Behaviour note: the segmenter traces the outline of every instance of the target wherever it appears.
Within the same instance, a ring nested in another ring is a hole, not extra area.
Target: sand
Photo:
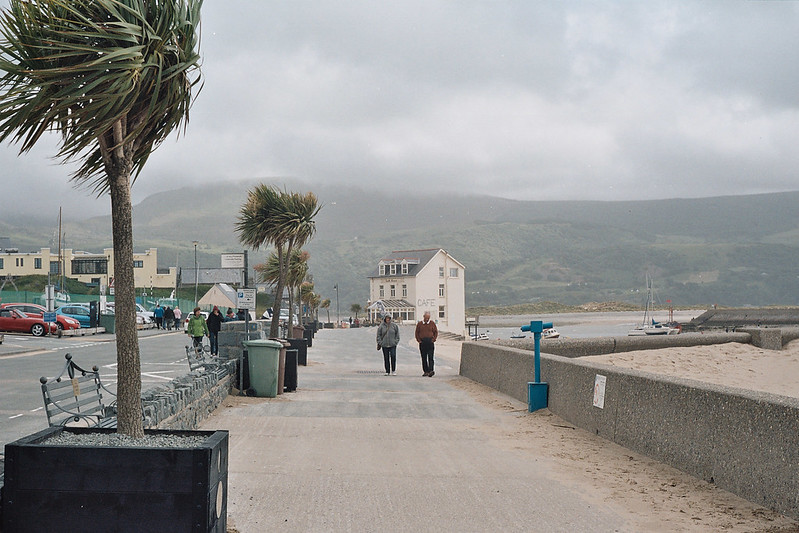
[[[729,386],[799,398],[799,340],[794,340],[779,351],[764,350],[748,344],[730,343],[720,345],[657,349],[584,357],[581,360],[640,370],[663,375],[692,379],[708,383]]]

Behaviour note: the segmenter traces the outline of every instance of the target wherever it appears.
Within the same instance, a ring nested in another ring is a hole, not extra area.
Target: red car
[[[46,333],[58,333],[58,328],[55,324],[45,323],[41,318],[31,317],[22,312],[15,309],[7,308],[0,308],[0,331],[12,332],[29,333],[35,336],[42,336]]]
[[[22,312],[30,317],[43,318],[43,313],[47,312],[45,307],[37,304],[29,303],[6,303],[4,304],[0,304],[0,309],[5,308],[15,309]],[[80,325],[79,321],[70,317],[62,315],[57,315],[56,320],[58,329],[67,330],[79,329]]]

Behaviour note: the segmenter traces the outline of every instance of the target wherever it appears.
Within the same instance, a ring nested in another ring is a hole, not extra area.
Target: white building
[[[371,321],[378,321],[383,314],[390,313],[397,322],[414,322],[420,320],[428,310],[440,329],[463,335],[465,327],[465,266],[442,249],[394,251],[381,259],[370,278],[370,296],[367,309]]]

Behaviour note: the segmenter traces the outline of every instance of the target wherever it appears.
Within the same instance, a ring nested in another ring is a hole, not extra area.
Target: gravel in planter
[[[73,433],[64,431],[37,444],[43,445],[62,446],[113,447],[152,448],[199,448],[207,441],[207,436],[177,435],[164,434],[154,435],[149,434],[142,438],[136,439],[128,436],[115,433]]]

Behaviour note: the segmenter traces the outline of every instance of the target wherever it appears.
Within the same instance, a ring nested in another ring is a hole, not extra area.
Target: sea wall
[[[145,391],[142,395],[142,404],[145,428],[190,430],[194,429],[216,409],[228,395],[235,384],[236,372],[236,361],[228,361],[214,369],[197,370],[176,378],[164,385]]]
[[[755,503],[769,507],[794,518],[799,517],[799,399],[720,386],[588,362],[556,355],[541,354],[541,379],[549,384],[548,407],[550,411],[573,424],[602,437],[715,484]],[[533,351],[479,342],[465,342],[462,346],[460,374],[527,403],[527,382],[533,380],[534,356]],[[594,407],[595,382],[598,375],[606,379],[603,408]]]

